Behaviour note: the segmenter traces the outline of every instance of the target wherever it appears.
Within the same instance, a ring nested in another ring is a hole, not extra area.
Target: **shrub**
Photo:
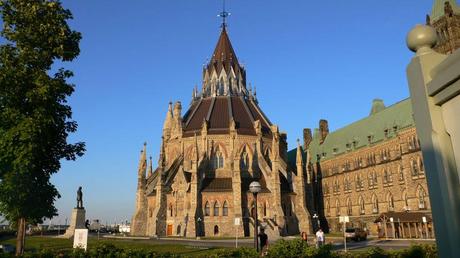
[[[254,258],[259,257],[259,256],[257,252],[254,248],[242,247],[241,248],[233,249],[219,249],[214,252],[213,253],[206,256],[208,258],[231,258],[235,257],[240,258]]]
[[[426,245],[411,245],[411,247],[410,248],[395,252],[395,257],[402,258],[433,258],[438,257],[437,249],[435,245],[430,245],[424,244]]]
[[[299,239],[295,240],[289,241],[281,240],[269,247],[268,253],[268,257],[279,258],[284,257],[288,258],[309,257],[321,258],[332,257],[338,257],[338,253],[332,252],[332,245],[323,245],[320,249],[313,246],[308,246],[306,242]]]
[[[372,258],[389,258],[390,256],[386,251],[379,247],[373,247],[369,249],[366,255],[368,255],[365,257]]]

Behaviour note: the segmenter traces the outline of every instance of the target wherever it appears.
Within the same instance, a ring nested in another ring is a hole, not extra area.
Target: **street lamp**
[[[198,229],[196,230],[197,238],[198,239],[200,239],[201,235],[201,221],[202,221],[201,217],[198,217],[197,220],[198,224],[197,222]]]
[[[320,223],[319,216],[315,213],[313,216],[313,217],[317,222],[317,229],[321,228],[320,227]]]
[[[428,233],[427,220],[426,216],[423,216],[422,219],[422,221],[425,227],[425,234],[427,239],[429,238]]]
[[[249,189],[252,194],[253,192],[255,206],[254,223],[254,244],[257,251],[258,252],[259,251],[258,242],[258,230],[257,223],[258,225],[257,206],[257,195],[261,190],[261,186],[259,182],[255,181],[254,181],[249,185]]]
[[[393,238],[396,238],[395,234],[395,230],[394,221],[393,217],[390,217],[390,220],[392,228],[393,234]]]

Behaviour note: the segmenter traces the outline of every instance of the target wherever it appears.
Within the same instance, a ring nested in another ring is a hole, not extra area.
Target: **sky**
[[[82,185],[87,218],[109,223],[130,221],[134,211],[138,160],[143,143],[147,142],[147,150],[154,160],[158,159],[162,127],[169,101],[181,101],[185,112],[190,102],[194,84],[200,87],[202,67],[213,51],[220,32],[220,20],[217,16],[223,3],[219,0],[97,0],[63,0],[63,5],[73,13],[74,19],[69,22],[72,28],[82,33],[81,54],[74,62],[63,64],[65,68],[72,70],[75,75],[70,81],[76,85],[76,90],[70,99],[74,118],[79,124],[78,132],[69,137],[70,142],[85,141],[87,146],[86,154],[75,162],[63,161],[61,170],[51,178],[62,196],[55,202],[60,215],[51,221],[55,224],[64,224],[76,202],[77,187]],[[432,0],[341,0],[319,1],[291,0],[227,0],[227,10],[232,14],[228,19],[228,32],[238,58],[246,67],[248,82],[256,86],[260,106],[270,120],[288,134],[289,150],[295,147],[297,138],[302,138],[302,129],[318,127],[319,119],[327,119],[331,131],[368,116],[373,98],[382,98],[387,106],[409,97],[405,71],[406,67],[413,55],[405,45],[405,36],[415,24],[424,23],[426,14],[431,12]]]

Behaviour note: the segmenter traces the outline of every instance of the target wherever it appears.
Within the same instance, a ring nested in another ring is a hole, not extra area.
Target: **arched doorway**
[[[219,228],[216,224],[214,227],[214,234],[215,236],[219,234]]]

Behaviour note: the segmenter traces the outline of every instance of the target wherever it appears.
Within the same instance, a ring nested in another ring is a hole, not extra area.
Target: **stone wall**
[[[332,231],[337,231],[342,228],[338,222],[338,216],[349,215],[352,226],[366,227],[373,233],[377,233],[374,221],[380,213],[390,211],[419,211],[431,214],[431,209],[423,162],[415,128],[411,127],[400,131],[396,137],[338,156],[320,163],[322,174],[321,184],[324,195],[317,198],[324,198],[324,213]]]

